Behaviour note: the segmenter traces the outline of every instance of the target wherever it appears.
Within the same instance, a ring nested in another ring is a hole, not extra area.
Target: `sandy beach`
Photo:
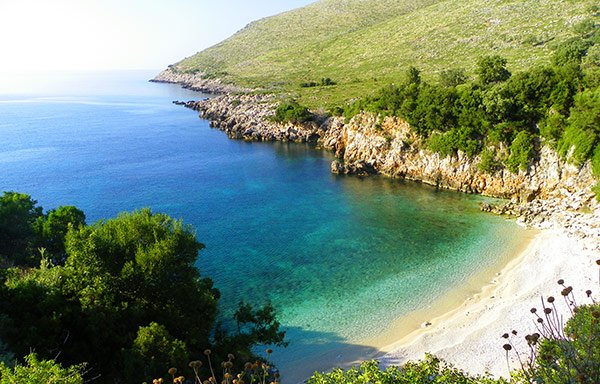
[[[586,303],[584,290],[591,289],[597,294],[599,286],[598,268],[595,262],[600,256],[594,245],[595,239],[579,239],[569,236],[562,229],[547,229],[539,232],[520,255],[512,261],[486,286],[478,293],[469,298],[459,307],[439,317],[428,320],[430,324],[407,335],[399,329],[398,337],[388,336],[391,343],[381,349],[382,353],[378,358],[382,366],[399,365],[409,360],[421,360],[426,352],[434,354],[470,373],[481,373],[488,372],[495,376],[507,376],[509,369],[502,346],[506,341],[500,337],[507,332],[518,331],[517,344],[521,351],[527,350],[523,337],[527,334],[535,331],[534,318],[530,311],[532,307],[540,307],[540,298],[553,295],[559,297],[561,288],[556,281],[564,279],[566,285],[572,285],[579,303]],[[517,368],[518,364],[513,358],[510,369]]]

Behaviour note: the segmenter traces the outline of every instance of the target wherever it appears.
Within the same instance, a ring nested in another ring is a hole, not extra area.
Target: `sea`
[[[0,191],[19,191],[31,195],[45,210],[72,204],[85,211],[88,223],[146,207],[181,219],[195,228],[197,239],[205,245],[196,263],[203,276],[212,278],[221,293],[219,317],[227,327],[240,299],[259,306],[269,300],[277,310],[278,318],[287,333],[288,348],[276,348],[270,359],[280,367],[283,376],[297,377],[347,363],[351,356],[376,356],[379,346],[368,343],[382,334],[396,321],[415,312],[435,314],[436,305],[454,293],[465,296],[514,257],[529,234],[512,220],[479,211],[484,197],[437,189],[417,183],[374,177],[339,176],[329,173],[333,154],[305,144],[248,142],[232,140],[193,111],[173,104],[173,100],[195,100],[209,96],[173,85],[147,82],[159,71],[124,71],[0,75]]]

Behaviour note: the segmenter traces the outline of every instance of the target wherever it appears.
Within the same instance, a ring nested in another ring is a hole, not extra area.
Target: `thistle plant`
[[[515,382],[542,383],[582,383],[591,384],[600,382],[600,304],[594,300],[591,289],[585,292],[588,303],[581,305],[577,302],[572,286],[567,286],[562,278],[557,282],[561,287],[560,297],[549,296],[545,299],[541,298],[540,307],[531,308],[530,312],[535,318],[535,325],[536,331],[524,337],[528,347],[528,352],[524,353],[515,348],[514,338],[518,336],[517,330],[502,336],[506,341],[503,347],[506,352],[507,363],[510,369],[509,354],[515,354],[520,366],[518,370],[512,373],[512,377]],[[558,306],[565,308],[570,318],[566,321]]]
[[[220,365],[222,369],[219,381],[214,369],[211,358],[212,351],[208,349],[204,351],[208,365],[210,375],[206,380],[201,378],[202,374],[201,369],[203,366],[203,362],[199,360],[191,361],[188,365],[193,372],[193,383],[198,384],[279,384],[279,372],[272,372],[272,367],[263,361],[247,362],[239,373],[234,373],[234,362],[235,357],[232,353],[227,355],[227,360],[223,361]],[[177,368],[170,368],[168,372],[172,379],[172,384],[182,384],[186,383],[184,375],[176,377]],[[156,384],[167,384],[161,379],[156,379],[151,383]],[[267,356],[271,355],[272,349],[266,349]]]

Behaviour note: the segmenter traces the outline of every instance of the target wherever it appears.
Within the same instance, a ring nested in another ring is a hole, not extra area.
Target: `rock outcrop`
[[[212,127],[222,130],[231,138],[253,141],[277,141],[307,143],[316,143],[325,133],[326,126],[315,122],[309,122],[301,124],[285,123],[278,123],[271,120],[278,101],[271,95],[225,95],[217,97],[186,104],[187,107],[199,111],[201,117],[208,120]]]
[[[243,93],[250,90],[231,84],[224,83],[219,79],[211,79],[204,77],[202,73],[197,74],[181,73],[169,68],[158,74],[155,78],[150,80],[151,82],[164,83],[169,83],[178,84],[185,88],[205,93],[215,94],[238,93]]]

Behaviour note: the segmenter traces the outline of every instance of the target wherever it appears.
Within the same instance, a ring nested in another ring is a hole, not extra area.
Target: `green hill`
[[[573,27],[598,12],[596,0],[322,0],[308,6],[254,22],[223,42],[175,64],[173,68],[177,71],[189,73],[201,73],[208,77],[215,77],[244,86],[274,91],[292,92],[310,106],[329,106],[371,93],[385,84],[397,81],[410,65],[422,69],[424,78],[432,78],[442,70],[450,68],[463,68],[471,75],[477,59],[483,55],[498,54],[508,59],[508,68],[513,71],[527,68],[540,63],[549,62],[552,51],[556,45],[574,35]],[[307,82],[318,82],[323,78],[331,78],[337,86],[302,88],[299,84]]]

